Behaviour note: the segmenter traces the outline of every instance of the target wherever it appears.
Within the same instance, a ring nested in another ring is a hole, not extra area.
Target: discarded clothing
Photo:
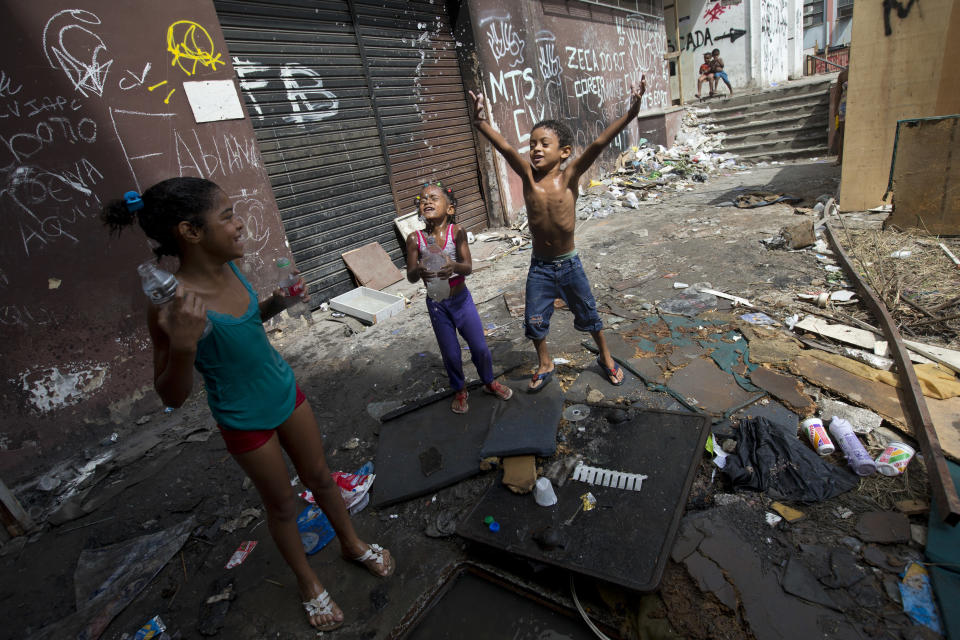
[[[764,492],[773,499],[806,502],[815,502],[834,497],[857,486],[859,479],[845,468],[837,467],[826,462],[797,437],[792,437],[783,429],[777,427],[762,417],[740,421],[738,449],[728,457],[724,472],[729,476],[734,487],[751,489]]]

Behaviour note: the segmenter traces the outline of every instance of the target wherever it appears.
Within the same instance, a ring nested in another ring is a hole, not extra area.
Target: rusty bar
[[[885,305],[858,275],[838,240],[831,226],[828,222],[825,226],[827,236],[837,259],[873,314],[879,321],[880,326],[888,341],[892,356],[899,370],[906,398],[905,417],[920,445],[926,464],[932,493],[942,520],[953,527],[960,521],[960,501],[935,431],[913,367],[906,349]]]
[[[0,480],[0,521],[3,525],[11,537],[15,537],[24,535],[35,527],[32,519],[24,510],[15,497],[2,480]]]

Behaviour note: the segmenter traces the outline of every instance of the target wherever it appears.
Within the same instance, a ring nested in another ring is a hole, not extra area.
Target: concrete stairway
[[[777,160],[828,155],[827,139],[829,121],[829,88],[833,75],[812,78],[756,93],[737,95],[729,99],[710,102],[710,116],[701,117],[701,121],[717,125],[716,131],[725,133],[722,151],[730,152],[748,161]]]

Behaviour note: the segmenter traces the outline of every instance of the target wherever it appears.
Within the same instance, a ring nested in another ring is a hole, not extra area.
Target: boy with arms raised
[[[574,245],[575,207],[579,192],[579,179],[609,143],[638,115],[646,79],[642,77],[638,88],[631,87],[631,100],[628,112],[612,123],[577,157],[564,168],[560,167],[572,154],[573,134],[563,122],[548,120],[536,124],[530,134],[529,159],[525,159],[487,122],[483,95],[470,93],[474,103],[474,125],[493,145],[522,180],[524,199],[533,240],[533,254],[526,284],[525,335],[533,341],[538,357],[538,367],[527,389],[532,393],[540,391],[552,378],[554,366],[545,343],[555,298],[562,298],[574,315],[574,328],[590,332],[599,348],[598,363],[612,385],[622,385],[624,373],[612,358],[602,332],[602,324],[589,283]]]

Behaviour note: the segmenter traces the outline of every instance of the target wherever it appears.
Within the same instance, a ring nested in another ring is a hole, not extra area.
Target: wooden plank
[[[903,340],[904,344],[911,350],[923,356],[941,364],[949,368],[955,372],[960,373],[960,352],[909,340]]]
[[[826,223],[826,234],[836,258],[845,271],[850,281],[854,282],[863,300],[879,323],[888,341],[893,358],[901,375],[902,385],[901,391],[908,425],[916,435],[926,462],[932,495],[937,504],[939,513],[944,522],[953,526],[960,522],[960,498],[949,471],[939,439],[906,348],[885,305],[867,285],[862,281],[836,237],[831,225]]]
[[[886,355],[887,343],[878,339],[872,332],[866,330],[839,324],[830,324],[826,320],[812,316],[808,316],[794,325],[794,329],[800,329],[852,345],[872,350],[878,355]]]
[[[34,527],[34,523],[32,519],[21,506],[19,502],[6,486],[4,482],[0,479],[0,520],[9,534],[14,537],[24,535]]]
[[[348,268],[355,277],[359,285],[373,289],[380,290],[402,279],[403,275],[402,271],[395,266],[382,246],[378,242],[373,242],[356,249],[343,253],[342,257]]]
[[[939,96],[944,77],[956,75],[952,65],[942,65],[945,48],[952,39],[950,29],[954,0],[927,0],[914,4],[905,17],[901,18],[879,1],[858,3],[852,22],[852,41],[858,44],[851,48],[841,187],[839,203],[843,211],[865,210],[881,204],[889,176],[897,120],[957,113],[958,95]],[[885,35],[885,13],[889,13],[890,33]],[[876,72],[883,69],[883,80],[878,82]]]

